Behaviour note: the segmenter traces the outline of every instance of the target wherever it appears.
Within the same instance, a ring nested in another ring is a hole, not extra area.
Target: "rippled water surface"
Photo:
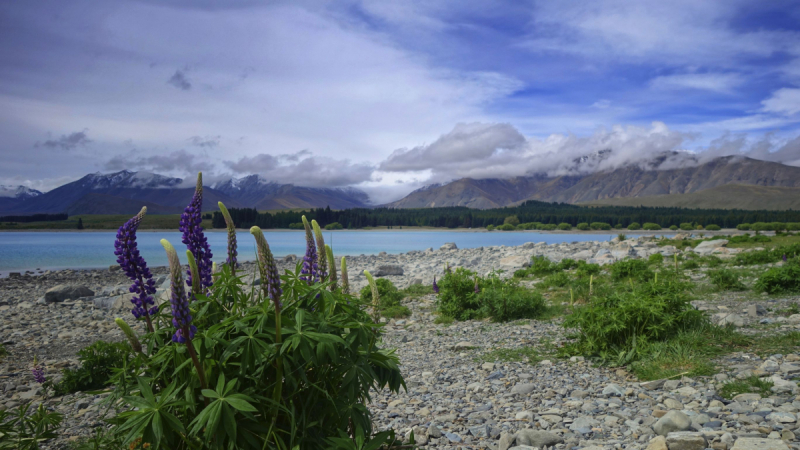
[[[0,274],[16,271],[40,269],[78,269],[107,267],[115,263],[114,248],[115,232],[0,232]],[[605,234],[545,234],[527,231],[513,232],[423,231],[343,231],[325,232],[326,242],[332,245],[336,255],[376,254],[382,251],[389,253],[404,253],[412,250],[437,249],[446,242],[455,242],[459,248],[471,248],[502,245],[514,246],[529,242],[557,243],[579,241],[610,240],[614,235]],[[149,232],[143,231],[138,234],[139,249],[150,266],[167,265],[165,254],[159,240],[165,237],[178,248],[182,246],[179,232]],[[281,256],[289,254],[303,255],[305,240],[303,231],[264,231],[274,255]],[[216,262],[225,261],[226,233],[221,231],[206,232]],[[242,230],[238,235],[240,260],[251,260],[255,257],[252,235]]]

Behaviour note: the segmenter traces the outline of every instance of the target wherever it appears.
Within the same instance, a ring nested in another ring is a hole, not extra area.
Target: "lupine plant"
[[[345,262],[342,258],[341,288],[335,286],[333,254],[321,239],[314,239],[311,225],[306,221],[307,252],[304,260],[281,276],[262,230],[252,227],[258,256],[257,269],[262,281],[259,290],[246,287],[234,264],[224,264],[206,285],[202,260],[211,252],[196,242],[197,230],[189,229],[188,274],[185,282],[177,251],[167,241],[161,240],[170,261],[170,301],[152,316],[152,330],[139,337],[122,319],[116,320],[131,344],[125,369],[116,371],[114,390],[108,401],[125,409],[111,421],[114,426],[103,439],[107,448],[192,449],[376,449],[396,443],[391,430],[374,434],[367,404],[371,389],[396,392],[405,387],[394,351],[379,348],[382,326],[368,314],[371,306],[350,295]],[[190,218],[200,212],[197,192],[188,210]],[[324,259],[331,276],[320,275],[320,263]]]
[[[202,173],[198,173],[196,189],[190,203],[181,215],[179,228],[182,233],[182,241],[193,255],[198,265],[200,280],[200,284],[205,288],[209,288],[212,283],[212,279],[211,275],[212,269],[212,254],[203,231],[202,222],[202,206],[203,196]],[[192,274],[187,270],[187,286],[192,286]]]
[[[222,202],[218,202],[218,205],[225,221],[228,236],[227,257],[226,262],[231,268],[231,273],[235,275],[237,264],[237,259],[238,253],[237,249],[236,230],[235,225],[228,210]]]
[[[133,282],[129,290],[134,296],[131,300],[134,305],[132,312],[137,319],[145,318],[149,332],[153,331],[151,316],[157,313],[158,307],[154,305],[153,296],[156,290],[152,275],[138,249],[136,239],[136,234],[139,225],[146,213],[147,208],[143,207],[139,213],[120,227],[117,233],[115,243],[115,253],[118,263],[123,271]]]

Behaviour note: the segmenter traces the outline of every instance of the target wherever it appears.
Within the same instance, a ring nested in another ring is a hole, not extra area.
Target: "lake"
[[[495,232],[445,231],[397,231],[393,230],[353,231],[342,230],[324,233],[326,243],[331,244],[336,256],[368,254],[376,254],[382,251],[397,254],[414,250],[437,249],[446,242],[455,242],[459,248],[473,248],[485,246],[515,246],[530,242],[544,242],[548,244],[581,241],[600,241],[612,239],[616,234],[589,234],[577,233],[547,234],[529,231]],[[116,232],[0,232],[0,276],[7,276],[8,272],[15,272],[39,269],[44,270],[105,268],[117,263],[113,252]],[[165,253],[159,242],[164,237],[180,250],[184,249],[179,232],[149,231],[139,231],[137,241],[141,253],[150,267],[167,265]],[[294,254],[302,258],[305,250],[304,231],[264,231],[265,235],[275,256]],[[207,231],[206,235],[216,262],[225,261],[227,235],[224,231]],[[236,234],[239,245],[239,260],[255,260],[254,240],[248,231],[241,231]]]

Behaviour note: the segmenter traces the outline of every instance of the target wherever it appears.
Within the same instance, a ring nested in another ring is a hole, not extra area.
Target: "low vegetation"
[[[378,278],[375,282],[377,286],[379,294],[379,298],[378,307],[381,315],[388,318],[401,318],[411,316],[411,310],[407,307],[400,304],[405,295],[397,289],[390,280],[383,278]],[[367,304],[373,304],[373,298],[370,286],[365,286],[360,292],[360,299]]]
[[[774,386],[772,382],[760,379],[758,376],[752,376],[741,380],[735,380],[724,384],[718,391],[719,395],[728,399],[732,399],[737,395],[745,393],[755,393],[765,398],[773,394],[770,389]]]
[[[62,370],[62,378],[59,383],[51,384],[45,387],[52,386],[56,396],[81,391],[89,391],[104,388],[110,384],[116,368],[127,368],[132,358],[132,349],[128,343],[110,343],[102,341],[97,341],[91,345],[78,351],[78,358],[80,362],[80,367],[73,369],[67,368]]]

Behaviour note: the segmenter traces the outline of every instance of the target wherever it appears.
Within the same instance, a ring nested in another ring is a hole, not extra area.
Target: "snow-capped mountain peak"
[[[135,172],[124,170],[122,171],[108,174],[96,173],[85,176],[82,180],[82,186],[97,190],[112,188],[146,188],[175,187],[181,183],[183,179],[168,177],[148,172]]]
[[[25,186],[20,185],[16,186],[8,185],[0,185],[0,197],[23,199],[26,199],[36,197],[43,193],[39,191]]]

